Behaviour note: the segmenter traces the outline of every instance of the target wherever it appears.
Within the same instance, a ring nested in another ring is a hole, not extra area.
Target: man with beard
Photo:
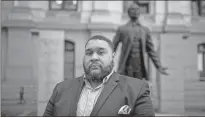
[[[151,100],[149,95],[150,93],[147,83],[143,80],[134,79],[134,78],[118,74],[113,70],[115,53],[113,51],[113,45],[111,41],[107,38],[103,36],[99,35],[95,35],[88,40],[85,46],[85,53],[83,63],[84,70],[85,74],[83,76],[70,80],[66,80],[57,84],[53,91],[53,93],[47,105],[43,116],[154,116],[154,112]]]
[[[151,59],[158,70],[161,74],[168,75],[167,71],[166,73],[166,68],[162,67],[158,57],[155,51],[154,50],[154,46],[151,39],[149,30],[147,27],[143,26],[139,23],[139,19],[140,11],[138,4],[140,4],[135,2],[129,7],[128,12],[128,16],[130,17],[130,21],[127,23],[119,27],[113,40],[114,48],[114,52],[115,52],[117,48],[119,43],[122,43],[122,48],[119,62],[118,71],[121,74],[140,79],[146,78],[144,79],[149,80],[148,76],[147,75],[147,57],[146,52]]]

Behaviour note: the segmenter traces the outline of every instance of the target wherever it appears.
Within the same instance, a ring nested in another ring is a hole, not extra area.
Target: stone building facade
[[[83,74],[83,70],[82,61],[84,53],[84,47],[85,43],[89,37],[96,34],[100,34],[104,35],[112,40],[118,26],[127,22],[128,18],[126,9],[130,5],[132,1],[44,1],[1,1],[2,15],[1,26],[1,35],[2,67],[1,71],[2,77],[2,91],[6,93],[11,87],[10,93],[14,92],[19,86],[24,86],[28,88],[29,99],[35,98],[37,102],[37,111],[38,115],[42,115],[46,104],[52,92],[53,88],[57,83],[66,79],[71,79],[79,76]],[[159,75],[150,60],[149,66],[150,80],[152,92],[152,98],[156,111],[167,113],[181,114],[186,112],[190,108],[198,108],[200,109],[205,107],[205,86],[204,82],[199,80],[204,80],[205,64],[205,17],[204,1],[141,1],[141,9],[142,13],[139,21],[150,29],[155,47],[159,55],[163,65],[168,68],[169,76]],[[121,52],[119,46],[117,56]],[[7,95],[2,94],[4,98]]]

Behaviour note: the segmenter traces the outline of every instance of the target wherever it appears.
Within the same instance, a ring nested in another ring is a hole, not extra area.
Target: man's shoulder
[[[148,85],[146,81],[147,80],[141,80],[137,78],[130,77],[123,75],[119,75],[119,87],[121,90],[128,91],[133,97],[137,98],[141,92],[143,89],[144,91],[144,87]]]
[[[82,77],[82,76],[79,77],[71,79],[68,79],[58,83],[57,82],[57,86],[60,88],[67,88],[71,86],[69,85],[73,85],[77,84]]]
[[[120,83],[123,83],[129,86],[134,87],[139,87],[143,86],[146,82],[145,80],[140,80],[140,79],[127,76],[119,74],[119,76],[120,80],[119,78]]]

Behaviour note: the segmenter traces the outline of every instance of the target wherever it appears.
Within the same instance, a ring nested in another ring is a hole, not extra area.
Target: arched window
[[[1,60],[2,64],[1,65],[1,71],[2,79],[1,77],[2,81],[1,79],[2,82],[6,80],[6,73],[7,67],[8,53],[8,28],[6,27],[2,27],[1,30],[1,46],[0,44],[1,48],[1,55],[2,53]]]
[[[75,71],[75,65],[74,67],[75,63],[75,44],[72,42],[68,40],[65,40],[65,45],[64,50],[65,48],[64,53],[64,78],[65,80],[69,79],[73,79],[75,76],[74,77],[75,73],[74,75]]]
[[[205,43],[201,43],[203,44],[199,44],[198,47],[198,69],[200,73],[200,77],[205,77]]]

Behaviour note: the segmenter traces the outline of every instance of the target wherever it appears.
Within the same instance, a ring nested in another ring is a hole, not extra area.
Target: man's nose
[[[99,58],[99,56],[95,53],[94,53],[91,58],[91,60],[98,60]]]

